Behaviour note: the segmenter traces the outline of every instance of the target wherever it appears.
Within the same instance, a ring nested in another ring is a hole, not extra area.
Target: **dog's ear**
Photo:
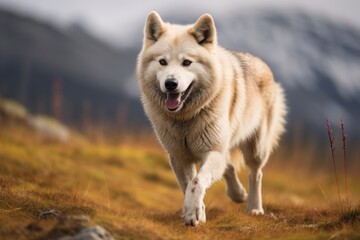
[[[203,14],[190,29],[189,33],[194,36],[197,42],[201,45],[209,44],[213,44],[217,42],[216,35],[216,30],[213,18],[210,14]]]
[[[147,18],[144,31],[145,41],[151,41],[152,43],[157,41],[161,35],[165,30],[165,27],[163,22],[160,16],[157,12],[153,11],[151,12],[150,12]]]

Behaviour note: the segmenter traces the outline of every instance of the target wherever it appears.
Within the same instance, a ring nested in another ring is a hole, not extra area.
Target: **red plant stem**
[[[348,193],[347,176],[347,165],[346,148],[346,143],[347,135],[345,131],[344,122],[342,119],[340,122],[340,125],[342,133],[343,152],[344,160],[344,165],[345,181],[346,198],[347,200],[348,198]]]
[[[330,123],[327,117],[326,122],[326,127],[329,139],[331,150],[333,166],[335,176],[336,180],[337,188],[340,204],[342,204],[340,193],[338,181],[336,166],[334,154],[335,150],[334,144],[334,140],[335,140],[333,136],[332,135],[332,131]]]

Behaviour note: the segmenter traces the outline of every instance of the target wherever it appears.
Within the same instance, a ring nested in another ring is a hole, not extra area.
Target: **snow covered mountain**
[[[324,129],[326,116],[336,125],[343,118],[351,136],[360,139],[360,30],[340,23],[333,22],[328,19],[296,11],[285,11],[256,10],[247,12],[235,11],[219,18],[214,16],[218,34],[219,43],[227,48],[251,53],[265,60],[271,67],[277,80],[282,83],[285,88],[289,107],[288,127],[290,131],[299,126],[303,129],[305,135],[316,135],[321,134],[326,135]],[[176,23],[189,24],[200,16],[180,16],[174,13],[163,17],[163,20]],[[142,36],[142,32],[138,31],[134,41],[139,49]],[[142,26],[138,27],[142,30]]]
[[[263,11],[261,12],[252,12],[237,16],[231,15],[222,21],[218,21],[220,41],[224,46],[250,52],[264,59],[272,68],[277,79],[285,86],[290,110],[289,126],[301,123],[307,129],[324,130],[324,120],[327,116],[331,121],[338,123],[340,119],[344,120],[351,131],[351,135],[360,135],[360,129],[359,123],[360,117],[360,30],[338,24],[325,19],[298,12],[291,12],[283,13],[277,12]]]
[[[251,53],[265,60],[273,70],[275,77],[285,87],[289,107],[288,128],[290,135],[299,125],[304,135],[326,137],[325,124],[326,117],[336,124],[343,118],[350,137],[360,139],[360,30],[328,19],[296,11],[272,11],[268,10],[248,11],[239,11],[235,11],[224,16],[214,16],[218,32],[219,43],[227,48]],[[129,34],[130,47],[110,46],[100,41],[100,36],[93,37],[79,28],[64,29],[4,11],[0,11],[0,53],[0,95],[21,99],[19,85],[26,85],[28,90],[27,101],[35,101],[39,94],[47,94],[43,99],[49,99],[49,93],[38,89],[48,84],[55,76],[66,80],[64,93],[69,95],[68,101],[75,112],[82,108],[83,102],[92,99],[97,110],[93,110],[94,115],[117,112],[122,100],[126,104],[133,103],[126,109],[137,112],[137,114],[127,113],[128,122],[135,120],[141,124],[146,124],[146,120],[139,122],[142,110],[140,104],[132,104],[138,101],[136,80],[134,76],[136,56],[141,47],[143,25],[133,23],[134,34]],[[199,17],[191,14],[180,15],[180,11],[169,12],[167,16],[162,16],[165,21],[189,24],[193,22]],[[79,93],[92,86],[84,96]],[[108,114],[108,118],[115,118],[117,114]],[[112,38],[110,42],[116,42]],[[7,90],[1,87],[6,86]]]

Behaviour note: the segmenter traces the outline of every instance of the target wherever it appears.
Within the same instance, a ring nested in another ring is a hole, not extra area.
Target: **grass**
[[[84,225],[100,225],[110,231],[116,239],[275,239],[356,239],[360,238],[359,177],[349,172],[347,184],[354,206],[344,212],[337,201],[337,189],[332,173],[325,170],[309,170],[290,161],[286,164],[279,157],[285,155],[280,152],[275,154],[264,171],[264,206],[266,214],[262,216],[250,216],[245,213],[245,205],[232,203],[225,194],[225,185],[223,181],[217,183],[207,191],[205,200],[208,222],[195,228],[185,227],[180,216],[183,197],[163,151],[155,144],[150,145],[139,139],[135,141],[125,140],[118,144],[102,142],[93,143],[78,137],[67,143],[52,141],[36,134],[28,128],[10,124],[0,126],[0,239],[56,239],[64,235],[76,233]],[[62,221],[67,217],[80,214],[90,216],[91,222]],[[45,218],[39,217],[43,212],[54,210],[61,215]],[[247,185],[247,174],[244,170],[239,176],[244,184]]]

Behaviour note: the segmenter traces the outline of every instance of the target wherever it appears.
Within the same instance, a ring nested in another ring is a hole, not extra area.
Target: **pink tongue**
[[[181,98],[181,94],[179,93],[167,93],[167,97],[165,101],[165,106],[166,104],[167,109],[171,110],[175,110],[180,104]]]

